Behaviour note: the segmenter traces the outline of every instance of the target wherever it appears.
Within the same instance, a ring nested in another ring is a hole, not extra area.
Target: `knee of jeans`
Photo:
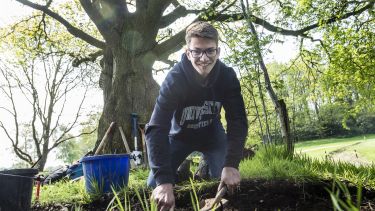
[[[156,188],[156,184],[155,180],[151,180],[151,181],[148,180],[146,185],[148,186],[146,187],[155,188]]]
[[[154,188],[156,187],[156,182],[153,175],[151,173],[151,171],[149,175],[146,183],[147,187]]]
[[[221,177],[221,171],[217,170],[216,169],[212,171],[210,168],[209,174],[210,172],[210,177],[213,178],[217,179]]]
[[[216,165],[209,164],[209,173],[211,178],[219,178],[221,177],[222,167],[220,167],[221,165],[220,166]]]

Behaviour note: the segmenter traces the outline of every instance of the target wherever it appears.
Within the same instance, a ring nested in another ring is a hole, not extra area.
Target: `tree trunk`
[[[41,154],[37,155],[39,156],[39,159],[35,162],[37,162],[34,168],[35,168],[39,169],[37,170],[41,172],[44,170],[45,164],[46,164],[49,152],[48,148],[48,144],[49,140],[45,141],[42,147],[43,147],[41,151]]]
[[[258,35],[252,22],[247,13],[249,10],[246,11],[243,1],[241,1],[243,12],[248,22],[250,30],[253,35],[253,39],[258,61],[261,68],[263,72],[265,83],[265,87],[275,107],[279,121],[280,125],[281,133],[282,137],[288,151],[289,156],[293,154],[293,141],[290,134],[289,121],[286,110],[286,106],[283,100],[278,100],[278,98],[272,87],[268,73],[268,71],[265,65],[261,51]]]
[[[286,144],[287,151],[290,155],[293,154],[294,150],[294,145],[293,140],[291,136],[290,130],[290,126],[288,114],[287,110],[286,105],[283,99],[281,99],[278,101],[280,106],[279,108],[278,115],[279,113],[279,118],[282,130],[281,129],[283,139]]]
[[[134,150],[134,141],[131,136],[131,113],[137,113],[139,117],[139,123],[147,123],[153,109],[159,88],[158,84],[153,80],[151,68],[154,62],[153,58],[149,57],[147,53],[133,56],[121,47],[107,51],[105,55],[103,67],[104,77],[102,86],[104,95],[104,106],[102,115],[99,123],[97,147],[104,134],[111,122],[116,122],[116,128],[109,138],[109,142],[104,149],[104,153],[120,153],[125,152],[125,147],[118,129],[120,125],[123,129],[128,143],[131,149]],[[138,137],[138,146],[142,147],[140,134]]]
[[[261,100],[264,117],[265,121],[266,131],[266,138],[264,137],[262,137],[263,144],[265,142],[269,143],[272,143],[272,139],[270,133],[269,122],[268,117],[267,108],[265,104],[265,101],[264,96],[262,90],[262,85],[260,79],[260,72],[258,67],[255,67],[257,71],[257,82],[259,94]]]
[[[42,156],[35,167],[33,168],[37,168],[39,172],[43,171],[47,160],[48,153],[44,155],[42,155]]]

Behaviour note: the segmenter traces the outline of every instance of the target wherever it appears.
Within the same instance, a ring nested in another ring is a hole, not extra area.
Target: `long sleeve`
[[[146,141],[148,149],[148,155],[150,167],[152,169],[157,185],[174,182],[174,175],[171,168],[171,164],[169,148],[169,139],[168,137],[171,126],[171,120],[178,103],[178,96],[176,92],[175,82],[172,79],[171,74],[169,74],[165,80],[162,85],[150,120],[146,127]]]
[[[230,77],[228,78],[229,88],[225,95],[225,99],[223,103],[227,125],[228,150],[224,166],[238,168],[240,161],[242,157],[244,145],[248,131],[248,126],[244,103],[243,98],[241,94],[241,90],[239,81],[236,76],[234,71],[231,69],[230,73]]]

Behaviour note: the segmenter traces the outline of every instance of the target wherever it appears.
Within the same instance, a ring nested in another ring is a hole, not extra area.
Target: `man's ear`
[[[219,58],[221,50],[221,48],[219,47],[217,47],[217,56],[216,54],[217,58]]]
[[[185,51],[185,55],[186,54],[188,59],[191,61],[192,57],[191,59],[191,55],[188,49],[186,47]]]

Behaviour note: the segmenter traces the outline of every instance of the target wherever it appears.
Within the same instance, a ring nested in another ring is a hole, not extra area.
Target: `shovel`
[[[216,194],[215,198],[213,198],[205,199],[204,203],[205,203],[203,207],[199,209],[201,210],[199,211],[206,211],[215,210],[218,208],[219,208],[228,202],[228,200],[222,198],[226,193],[228,190],[227,186],[225,184]]]

